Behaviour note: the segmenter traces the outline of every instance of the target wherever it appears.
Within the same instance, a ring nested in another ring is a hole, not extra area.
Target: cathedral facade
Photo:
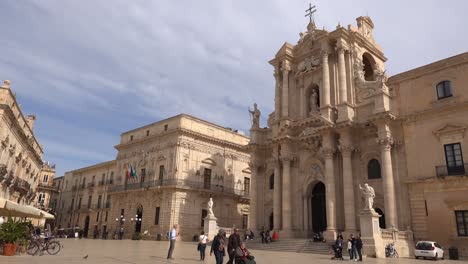
[[[386,57],[373,36],[374,25],[370,17],[358,17],[356,26],[343,27],[339,25],[332,31],[318,29],[312,21],[295,46],[286,42],[269,63],[274,67],[275,87],[275,111],[268,116],[268,125],[265,129],[253,124],[248,148],[251,154],[251,169],[257,194],[251,204],[251,226],[258,229],[267,228],[278,230],[283,237],[310,237],[315,233],[322,232],[331,240],[340,232],[346,234],[358,232],[360,228],[359,214],[364,206],[359,187],[367,183],[375,189],[374,209],[381,215],[379,224],[382,229],[414,231],[414,239],[437,239],[446,245],[466,245],[465,238],[468,218],[468,198],[461,194],[468,192],[468,182],[464,176],[468,171],[462,157],[468,146],[466,137],[468,80],[468,54],[462,54],[390,77],[385,74]],[[437,221],[448,224],[436,230]]]

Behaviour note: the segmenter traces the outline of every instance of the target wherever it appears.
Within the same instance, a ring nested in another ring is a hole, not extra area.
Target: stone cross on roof
[[[310,2],[309,4],[309,8],[305,10],[306,14],[305,17],[307,17],[308,16],[310,21],[308,22],[310,23],[314,23],[314,14],[317,10],[316,9],[316,5],[312,6]]]

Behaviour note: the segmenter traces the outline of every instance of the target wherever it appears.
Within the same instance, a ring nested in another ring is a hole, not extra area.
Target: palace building
[[[123,133],[119,142],[115,147],[118,152],[115,160],[102,163],[68,172],[59,180],[61,192],[57,204],[57,217],[59,228],[70,228],[78,226],[83,229],[85,237],[91,237],[97,228],[101,237],[107,231],[109,239],[123,228],[125,238],[131,238],[137,233],[156,239],[158,234],[164,236],[173,224],[178,224],[181,239],[190,240],[203,229],[207,211],[206,204],[211,196],[214,201],[214,211],[219,226],[247,228],[248,222],[251,173],[249,166],[250,157],[245,148],[250,139],[237,131],[214,124],[189,115],[182,114]]]
[[[248,149],[251,154],[252,188],[256,189],[256,195],[252,197],[250,223],[252,228],[268,227],[280,231],[280,237],[312,237],[313,233],[324,232],[326,238],[334,239],[339,231],[346,235],[360,231],[359,214],[363,206],[359,185],[367,183],[375,189],[374,209],[379,213],[383,239],[399,238],[435,240],[447,248],[457,246],[463,255],[468,255],[468,167],[462,157],[468,157],[468,52],[389,77],[385,73],[386,56],[373,36],[374,25],[370,17],[357,17],[357,26],[343,27],[339,25],[332,31],[317,28],[312,21],[296,44],[285,43],[270,62],[274,69],[275,85],[275,109],[268,117],[268,128],[252,127]]]

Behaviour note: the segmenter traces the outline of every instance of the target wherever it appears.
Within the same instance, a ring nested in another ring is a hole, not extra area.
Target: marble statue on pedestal
[[[361,189],[362,194],[365,199],[365,203],[364,210],[367,210],[374,211],[373,206],[374,199],[375,197],[375,192],[373,188],[366,183],[365,182],[364,187],[361,187],[361,185],[359,185],[360,191]]]

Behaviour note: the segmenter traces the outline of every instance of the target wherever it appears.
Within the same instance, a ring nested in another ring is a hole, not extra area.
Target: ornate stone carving
[[[375,196],[375,192],[373,188],[366,183],[365,183],[363,187],[362,188],[360,184],[359,187],[363,196],[365,200],[364,206],[364,210],[370,211],[374,211],[373,206],[373,204]]]
[[[259,109],[258,110],[257,105],[258,104],[254,103],[254,107],[251,111],[249,107],[249,113],[251,114],[252,120],[252,124],[251,129],[260,128],[260,117],[261,113]]]
[[[285,60],[282,62],[281,69],[283,73],[283,75],[289,73],[287,72],[291,71],[291,69],[290,62],[288,60]]]
[[[7,135],[4,140],[2,140],[1,144],[2,148],[6,148],[8,146],[9,142],[9,135]]]
[[[302,75],[302,74],[317,70],[318,69],[320,68],[321,64],[320,58],[315,58],[307,57],[303,60],[305,61],[300,62],[297,67],[297,71],[296,76]]]
[[[390,137],[384,137],[386,138],[381,138],[377,139],[377,143],[381,146],[381,149],[387,151],[391,150],[392,146],[394,143],[394,139]]]
[[[322,150],[322,152],[325,158],[333,158],[334,152],[335,154],[335,149],[327,147],[323,147]]]
[[[354,150],[354,147],[350,145],[339,145],[338,148],[340,152],[341,152],[343,156],[346,156],[351,155]]]

